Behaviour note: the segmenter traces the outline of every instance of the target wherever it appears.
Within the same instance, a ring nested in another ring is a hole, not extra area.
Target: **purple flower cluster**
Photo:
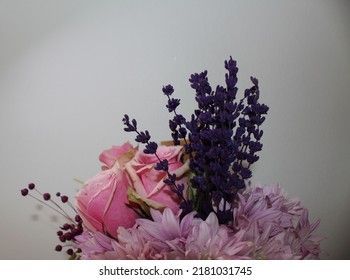
[[[225,67],[228,71],[225,77],[226,87],[219,86],[213,91],[208,81],[207,71],[197,74],[193,74],[190,79],[191,85],[196,91],[196,99],[198,106],[186,126],[190,132],[189,137],[190,142],[186,150],[194,155],[191,159],[190,168],[194,171],[195,175],[192,180],[192,187],[197,190],[196,209],[202,218],[206,218],[212,211],[216,212],[220,222],[226,224],[232,220],[232,203],[236,195],[237,191],[245,187],[245,180],[251,177],[250,165],[257,161],[259,157],[255,154],[263,148],[260,142],[262,134],[261,125],[265,119],[264,115],[269,111],[267,106],[259,103],[259,89],[257,79],[251,78],[254,85],[249,89],[245,90],[243,98],[237,101],[236,96],[238,90],[236,86],[238,69],[235,61],[231,58],[225,62]]]
[[[60,202],[67,205],[74,213],[74,218],[57,202],[53,199],[50,193],[41,193],[36,187],[34,183],[30,183],[26,188],[21,189],[22,196],[29,196],[40,203],[51,209],[65,218],[67,222],[63,224],[57,232],[58,240],[64,245],[57,245],[55,248],[56,251],[62,251],[63,247],[67,247],[66,253],[76,259],[76,254],[82,252],[78,249],[73,251],[72,245],[67,243],[71,242],[69,241],[75,242],[75,237],[80,236],[83,232],[83,222],[81,218],[78,214],[74,207],[70,202],[68,196],[63,195],[59,192],[56,193],[56,197],[60,198]]]
[[[266,105],[259,102],[259,88],[257,79],[251,76],[252,87],[245,90],[244,95],[240,100],[236,100],[237,90],[237,75],[238,69],[234,60],[230,57],[225,63],[225,67],[228,72],[225,76],[226,87],[218,86],[213,90],[208,81],[207,71],[193,74],[189,79],[191,86],[196,92],[195,99],[198,105],[189,121],[175,110],[180,104],[180,100],[172,97],[174,89],[171,85],[163,86],[163,92],[168,98],[167,108],[169,112],[174,112],[174,117],[168,123],[175,146],[180,144],[180,139],[184,140],[185,153],[190,157],[190,168],[193,173],[190,186],[195,194],[189,201],[180,205],[187,214],[194,209],[203,220],[213,211],[217,214],[220,223],[225,224],[232,222],[233,204],[237,191],[245,187],[245,180],[252,176],[250,166],[260,158],[256,155],[262,148],[260,141],[263,134],[261,128],[268,110]],[[146,143],[145,153],[156,153],[157,144],[149,141],[149,132],[137,133],[135,120],[130,121],[127,115],[123,119],[127,131],[134,131],[138,134],[135,140],[140,143]],[[160,162],[159,169],[166,171],[167,162]],[[178,193],[183,189],[178,187],[173,190]],[[170,177],[168,183],[173,184],[174,180]]]

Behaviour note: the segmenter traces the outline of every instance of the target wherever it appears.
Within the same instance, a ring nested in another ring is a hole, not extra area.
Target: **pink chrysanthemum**
[[[138,219],[134,227],[127,229],[120,227],[117,233],[117,240],[108,237],[100,233],[85,232],[76,238],[76,247],[82,249],[81,258],[86,259],[161,259],[176,258],[175,254],[170,254],[172,251],[172,247],[184,242],[193,226],[201,220],[194,219],[195,213],[194,212],[187,215],[180,221],[180,213],[175,216],[170,209],[166,208],[162,214],[158,211],[151,209],[151,213],[153,220],[143,219]]]
[[[310,224],[307,209],[303,208],[298,199],[289,200],[283,190],[278,186],[271,187],[249,187],[242,193],[238,195],[237,204],[232,225],[220,225],[216,215],[213,211],[205,221],[197,218],[195,211],[180,219],[180,212],[176,216],[168,207],[162,212],[151,209],[152,220],[144,219],[138,219],[134,227],[127,229],[120,227],[117,233],[117,239],[112,239],[101,233],[85,232],[76,238],[76,247],[81,249],[81,258],[86,259],[318,259],[320,254],[320,242],[323,238],[313,235],[319,221]]]
[[[248,240],[254,243],[254,248],[250,255],[254,259],[318,259],[320,254],[320,241],[324,238],[313,235],[320,221],[310,224],[308,217],[308,210],[303,207],[298,199],[288,199],[286,194],[280,186],[251,187],[249,186],[243,193],[238,195],[238,205],[234,212],[234,226],[236,230],[246,230],[245,240]]]
[[[162,258],[158,251],[153,248],[151,242],[148,242],[135,227],[128,229],[120,227],[118,230],[118,241],[98,232],[93,233],[85,231],[82,235],[77,237],[77,241],[75,247],[81,249],[80,258],[85,260],[94,259],[106,260],[111,259],[139,260],[146,259],[160,259]]]
[[[138,219],[136,224],[133,228],[127,229],[120,227],[118,230],[118,240],[110,238],[100,233],[85,232],[76,238],[77,242],[75,246],[82,250],[81,259],[246,259],[248,251],[251,251],[251,242],[243,241],[245,230],[236,233],[230,228],[225,225],[219,225],[218,220],[215,214],[211,213],[205,221],[195,218],[196,212],[186,215],[181,221],[179,215],[174,215],[172,211],[167,208],[162,212],[151,210],[153,220]]]
[[[247,259],[247,254],[251,249],[252,243],[244,240],[245,231],[243,230],[236,233],[229,227],[225,225],[219,225],[217,217],[213,211],[207,218],[207,219],[194,226],[184,243],[184,247],[182,250],[178,250],[179,255],[182,255],[182,259]]]

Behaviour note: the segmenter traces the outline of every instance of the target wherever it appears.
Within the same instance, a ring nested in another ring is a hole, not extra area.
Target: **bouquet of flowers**
[[[134,133],[137,147],[128,142],[118,146],[113,146],[100,154],[99,160],[103,163],[102,170],[94,177],[84,182],[82,187],[76,195],[74,205],[67,197],[58,192],[55,199],[48,193],[40,193],[33,183],[21,190],[23,196],[31,196],[62,214],[68,221],[58,229],[57,235],[62,244],[55,247],[58,252],[64,249],[74,259],[237,259],[318,259],[320,255],[320,243],[323,238],[314,234],[320,221],[309,222],[308,211],[297,199],[289,199],[282,187],[253,185],[250,181],[252,174],[250,167],[260,158],[257,154],[262,148],[261,140],[263,133],[261,128],[269,108],[259,101],[260,94],[258,80],[251,77],[252,86],[245,90],[242,98],[237,98],[237,63],[230,57],[226,62],[225,86],[217,86],[214,91],[208,82],[207,71],[191,75],[189,82],[196,93],[195,98],[198,106],[188,120],[176,111],[181,101],[173,97],[174,90],[171,85],[164,86],[162,90],[167,100],[167,109],[174,116],[168,121],[172,139],[171,145],[152,141],[148,130],[139,130],[137,121],[124,114],[125,131]],[[62,204],[72,208],[77,214],[69,215]]]

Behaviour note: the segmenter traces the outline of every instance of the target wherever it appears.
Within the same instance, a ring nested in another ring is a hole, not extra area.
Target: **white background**
[[[256,76],[260,80],[262,101],[271,107],[264,126],[263,149],[260,160],[255,164],[253,182],[265,184],[280,183],[292,197],[298,196],[309,209],[311,219],[322,219],[318,233],[327,237],[322,248],[329,253],[324,259],[350,259],[350,244],[348,236],[350,231],[350,181],[349,177],[350,143],[349,121],[350,35],[350,6],[348,1],[303,0],[277,1],[100,1],[66,0],[56,1],[34,0],[30,1],[0,0],[0,188],[0,259],[64,259],[65,255],[52,251],[56,244],[56,215],[45,208],[40,210],[35,201],[21,197],[19,190],[34,181],[42,191],[60,191],[73,197],[79,186],[73,179],[87,180],[99,171],[98,155],[102,150],[129,140],[133,142],[134,136],[123,131],[122,116],[126,113],[138,120],[140,128],[149,130],[155,141],[169,139],[168,115],[161,89],[163,85],[170,83],[174,86],[176,96],[182,100],[181,113],[188,117],[194,108],[193,92],[188,85],[189,74],[207,69],[212,86],[224,82],[224,60],[231,55],[239,63],[239,92],[250,86],[249,76]]]

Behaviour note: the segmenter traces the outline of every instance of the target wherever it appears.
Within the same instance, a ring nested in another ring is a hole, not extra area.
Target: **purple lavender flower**
[[[198,105],[188,122],[181,114],[177,114],[176,108],[180,105],[180,100],[172,97],[175,89],[170,85],[163,86],[162,92],[168,97],[167,110],[174,113],[173,119],[169,121],[169,126],[175,146],[179,144],[181,137],[184,141],[185,152],[190,159],[190,168],[194,175],[191,181],[191,187],[196,194],[193,200],[184,200],[181,204],[181,209],[185,210],[184,215],[195,209],[199,217],[205,219],[211,212],[215,211],[221,224],[226,224],[232,222],[233,203],[237,192],[245,187],[245,180],[253,176],[249,167],[259,159],[256,153],[262,149],[261,138],[263,133],[260,127],[265,119],[264,115],[269,111],[267,106],[258,102],[260,93],[257,79],[251,76],[252,87],[245,90],[244,95],[239,101],[236,100],[237,90],[237,77],[238,69],[234,60],[230,57],[224,64],[228,72],[225,76],[226,87],[218,85],[214,91],[208,80],[207,71],[192,74],[189,80],[192,88],[196,91],[195,99]],[[144,153],[156,154],[157,144],[151,141],[148,131],[138,132],[136,120],[130,120],[126,114],[123,120],[125,127],[125,131],[131,131],[136,132],[136,142],[146,144]],[[175,193],[183,197],[181,186],[176,185],[173,177],[170,173],[166,183],[170,185]],[[166,171],[166,162],[159,162],[156,169]]]
[[[193,74],[190,79],[191,87],[196,90],[196,99],[198,106],[190,120],[185,122],[189,134],[180,133],[180,124],[175,121],[170,122],[173,133],[176,137],[175,142],[180,135],[188,135],[189,143],[185,143],[185,152],[190,155],[190,167],[194,174],[191,184],[196,191],[196,196],[193,209],[197,211],[199,216],[204,219],[215,209],[219,219],[220,223],[229,223],[232,219],[233,203],[237,192],[245,187],[245,180],[252,176],[250,166],[260,158],[255,154],[262,149],[261,138],[263,133],[259,126],[264,122],[268,107],[259,103],[259,90],[257,78],[251,78],[253,86],[245,91],[244,97],[236,102],[236,95],[238,90],[236,86],[238,69],[235,61],[231,58],[224,63],[228,72],[225,76],[226,87],[219,86],[213,91],[208,80],[207,71]]]
[[[129,116],[125,114],[123,120],[125,126],[124,130],[128,132],[135,132],[136,136],[135,141],[139,143],[145,144],[145,147],[143,151],[146,154],[153,154],[158,159],[158,163],[156,165],[155,169],[159,171],[163,171],[167,173],[167,178],[163,182],[171,187],[172,191],[181,198],[180,208],[184,210],[187,215],[192,209],[192,207],[189,207],[191,203],[185,199],[184,192],[184,184],[177,184],[177,177],[175,173],[171,174],[168,167],[169,165],[167,160],[161,160],[157,153],[158,144],[152,141],[150,141],[151,137],[148,131],[139,131],[137,127],[137,121],[134,119],[130,120]],[[171,86],[168,86],[162,90],[169,96],[172,92]],[[136,209],[130,205],[138,214],[140,209]]]

